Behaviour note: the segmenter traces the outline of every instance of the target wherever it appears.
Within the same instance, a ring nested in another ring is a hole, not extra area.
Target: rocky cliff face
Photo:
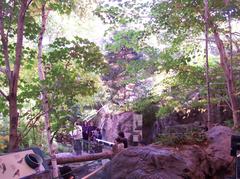
[[[108,141],[113,142],[118,135],[118,132],[123,131],[128,139],[129,139],[132,128],[133,127],[132,122],[132,118],[133,112],[121,112],[123,113],[115,114],[109,114],[105,115],[104,119],[105,119],[103,123],[102,124],[102,128],[103,138]]]
[[[231,129],[223,126],[218,126],[213,128],[206,133],[208,140],[208,145],[202,146],[195,145],[191,146],[171,147],[164,147],[153,145],[142,147],[135,147],[129,148],[116,155],[111,162],[106,165],[104,169],[93,178],[130,179],[146,179],[144,178],[153,179],[207,179],[218,179],[222,178],[233,171],[232,157],[230,155],[230,140],[233,133]]]

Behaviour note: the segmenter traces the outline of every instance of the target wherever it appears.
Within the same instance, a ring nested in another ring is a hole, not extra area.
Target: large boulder
[[[231,137],[233,133],[233,132],[230,128],[223,126],[217,126],[215,127],[214,127],[206,133],[206,134],[208,141],[208,146],[205,150],[207,154],[208,162],[212,175],[216,173],[221,174],[221,173],[225,173],[228,171],[224,170],[227,166],[231,169],[233,167],[229,166],[232,162],[233,158],[230,155]]]
[[[123,178],[130,179],[145,179],[143,178],[154,179],[160,178],[167,179],[177,179],[189,177],[192,178],[202,178],[204,179],[205,175],[208,171],[205,158],[204,153],[198,146],[187,146],[183,149],[179,150],[172,148],[160,148],[157,146],[149,146],[145,147],[140,147],[130,148],[122,152],[115,157],[109,164],[105,169],[105,177],[115,179]]]
[[[227,173],[231,172],[233,168],[232,165],[232,158],[230,155],[230,140],[233,133],[231,129],[221,126],[214,127],[206,133],[208,140],[208,146],[191,145],[178,147],[165,147],[153,145],[142,147],[132,147],[125,150],[115,156],[106,166],[102,171],[97,174],[96,178],[127,179],[139,179],[143,178],[154,179],[189,179],[222,178]]]

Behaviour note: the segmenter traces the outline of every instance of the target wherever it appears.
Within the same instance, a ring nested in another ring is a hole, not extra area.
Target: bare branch
[[[53,142],[53,140],[57,133],[58,133],[59,129],[57,129],[52,135],[51,139],[50,140],[52,144]]]
[[[38,112],[37,114],[29,119],[27,120],[29,120],[26,126],[25,127],[24,131],[26,131],[29,126],[32,122],[33,120],[43,115],[44,113],[41,114],[41,112]]]
[[[25,133],[21,135],[21,139],[27,136],[27,135],[31,130],[35,124],[38,120],[39,119],[41,118],[39,117],[38,116],[32,124],[32,126],[30,126],[26,129],[28,129]]]
[[[27,5],[28,8],[30,5],[33,1],[34,0],[28,0]]]
[[[0,93],[2,97],[3,96],[6,100],[8,100],[8,96],[0,89]]]
[[[32,126],[35,125],[36,123],[44,113],[40,113],[39,111],[39,113],[30,119],[25,127],[26,128],[22,131],[27,131],[21,135],[21,139],[22,139],[27,136],[27,135],[31,130],[33,127]],[[31,123],[33,125],[31,126],[30,126]]]

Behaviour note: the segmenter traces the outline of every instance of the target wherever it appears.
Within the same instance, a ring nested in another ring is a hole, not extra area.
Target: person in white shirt
[[[74,140],[74,150],[77,155],[81,155],[82,153],[82,141],[83,137],[82,132],[82,127],[79,122],[75,122],[74,126],[74,130],[72,134],[72,136]]]

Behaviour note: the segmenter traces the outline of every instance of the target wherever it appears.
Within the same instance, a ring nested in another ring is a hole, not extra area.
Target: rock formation
[[[93,178],[112,179],[146,179],[144,178],[153,179],[204,179],[209,178],[217,179],[222,178],[233,171],[233,165],[232,158],[230,155],[230,140],[233,133],[231,129],[223,126],[217,126],[206,132],[208,143],[206,146],[191,145],[175,147],[167,147],[152,145],[141,147],[132,147],[125,150],[116,155],[106,166],[106,167]]]

